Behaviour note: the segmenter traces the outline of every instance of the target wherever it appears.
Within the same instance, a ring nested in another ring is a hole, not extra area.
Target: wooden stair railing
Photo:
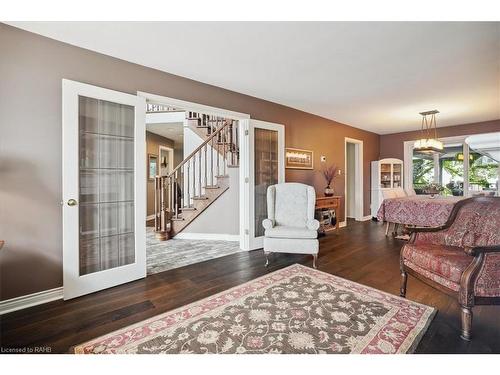
[[[173,222],[188,219],[182,214],[189,211],[204,210],[211,202],[197,206],[196,201],[215,200],[228,186],[221,187],[219,183],[220,179],[227,177],[227,168],[239,166],[238,130],[235,121],[227,119],[205,115],[195,118],[191,112],[187,118],[192,119],[198,119],[198,128],[207,129],[207,138],[167,176],[155,176],[155,227],[156,237],[161,240],[166,240],[172,232]],[[220,188],[220,194],[207,192]],[[197,212],[195,215],[191,215],[192,220],[201,212]],[[182,229],[189,223],[184,223]],[[226,181],[223,185],[227,185]]]

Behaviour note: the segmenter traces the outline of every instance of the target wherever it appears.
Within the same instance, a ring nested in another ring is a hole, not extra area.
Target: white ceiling
[[[172,140],[173,140],[176,145],[182,147],[183,143],[183,123],[178,123],[172,122],[174,123],[146,123],[146,130]]]
[[[438,126],[447,126],[500,118],[500,23],[454,22],[395,22],[270,22],[235,23],[139,22],[38,22],[9,22],[15,26],[75,45],[136,63],[282,104],[381,134],[418,129],[420,125],[419,111],[439,109]]]

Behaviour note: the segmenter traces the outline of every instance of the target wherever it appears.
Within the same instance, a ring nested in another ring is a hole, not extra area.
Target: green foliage
[[[414,185],[419,185],[426,186],[433,181],[433,173],[431,173],[434,168],[433,161],[425,159],[413,159],[413,175]]]
[[[490,187],[490,182],[497,180],[499,163],[478,153],[472,152],[470,155],[469,178],[469,183],[482,186],[484,188]],[[423,159],[413,159],[413,176],[415,189],[424,189],[433,182],[434,172],[433,174],[434,165],[433,160]],[[446,170],[451,175],[452,183],[463,181],[464,175],[464,162],[456,159],[442,159],[440,162],[442,170]],[[457,193],[461,195],[463,186],[451,186],[449,183],[445,188],[445,194],[449,194],[453,192]]]

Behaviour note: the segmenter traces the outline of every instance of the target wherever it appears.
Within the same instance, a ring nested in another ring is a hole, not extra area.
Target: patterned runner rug
[[[413,351],[428,327],[436,311],[431,307],[417,303],[301,265],[295,264],[215,295],[106,335],[75,347],[75,353],[407,353]]]

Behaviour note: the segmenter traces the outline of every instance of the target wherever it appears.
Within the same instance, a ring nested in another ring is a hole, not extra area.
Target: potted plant
[[[444,190],[444,188],[441,184],[437,183],[430,183],[426,188],[425,190],[427,194],[430,194],[430,197],[433,198],[438,194]]]
[[[333,180],[337,177],[337,173],[338,169],[336,165],[331,165],[327,167],[324,167],[321,171],[322,174],[326,181],[327,185],[323,194],[327,197],[333,196],[334,194],[334,190],[331,186]]]

